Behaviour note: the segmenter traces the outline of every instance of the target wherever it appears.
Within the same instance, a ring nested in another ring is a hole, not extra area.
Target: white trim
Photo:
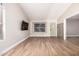
[[[25,40],[29,38],[29,36],[25,38],[24,39],[17,42],[8,48],[5,49],[7,50],[2,51],[0,54],[1,55],[7,52],[21,43]]]
[[[79,35],[67,35],[67,37],[79,37]]]
[[[79,14],[79,12],[76,12],[64,18],[67,19],[75,15]]]
[[[56,36],[29,36],[32,37],[58,37]]]
[[[30,35],[30,37],[44,37],[55,36],[57,37],[57,35],[51,35],[47,34],[49,35]]]
[[[58,34],[57,29],[58,29],[57,26],[57,19],[56,22],[56,38],[57,36],[57,32]]]
[[[66,39],[66,19],[64,19],[64,27],[63,25],[64,33],[63,31],[64,36],[65,37],[63,37],[65,41]]]
[[[30,37],[50,37],[50,35],[30,35]]]

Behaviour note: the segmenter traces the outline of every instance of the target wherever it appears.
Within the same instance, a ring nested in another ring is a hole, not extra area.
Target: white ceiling
[[[58,19],[68,8],[71,4],[63,3],[54,3],[56,4],[51,5],[51,10],[50,10],[48,15],[48,19],[52,19],[50,20],[54,19]]]
[[[26,14],[26,16],[28,16],[30,20],[38,20],[51,19],[53,20],[56,19],[63,14],[66,9],[70,6],[70,4],[64,3],[24,3],[20,4],[20,5]]]

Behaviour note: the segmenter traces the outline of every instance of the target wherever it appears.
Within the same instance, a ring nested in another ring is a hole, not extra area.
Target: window
[[[35,23],[34,26],[34,32],[45,32],[45,24],[43,23]]]

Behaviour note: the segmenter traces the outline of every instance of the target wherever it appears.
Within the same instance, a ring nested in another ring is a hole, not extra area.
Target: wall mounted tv
[[[22,21],[21,26],[21,30],[28,30],[28,23],[24,21]]]

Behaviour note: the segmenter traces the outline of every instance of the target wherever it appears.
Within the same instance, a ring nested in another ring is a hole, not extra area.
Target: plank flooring
[[[19,45],[7,52],[8,53],[3,54],[3,56],[79,56],[79,38],[69,38],[66,40],[60,39],[60,38],[46,37],[32,37],[28,39],[27,39],[23,42],[19,44]]]

